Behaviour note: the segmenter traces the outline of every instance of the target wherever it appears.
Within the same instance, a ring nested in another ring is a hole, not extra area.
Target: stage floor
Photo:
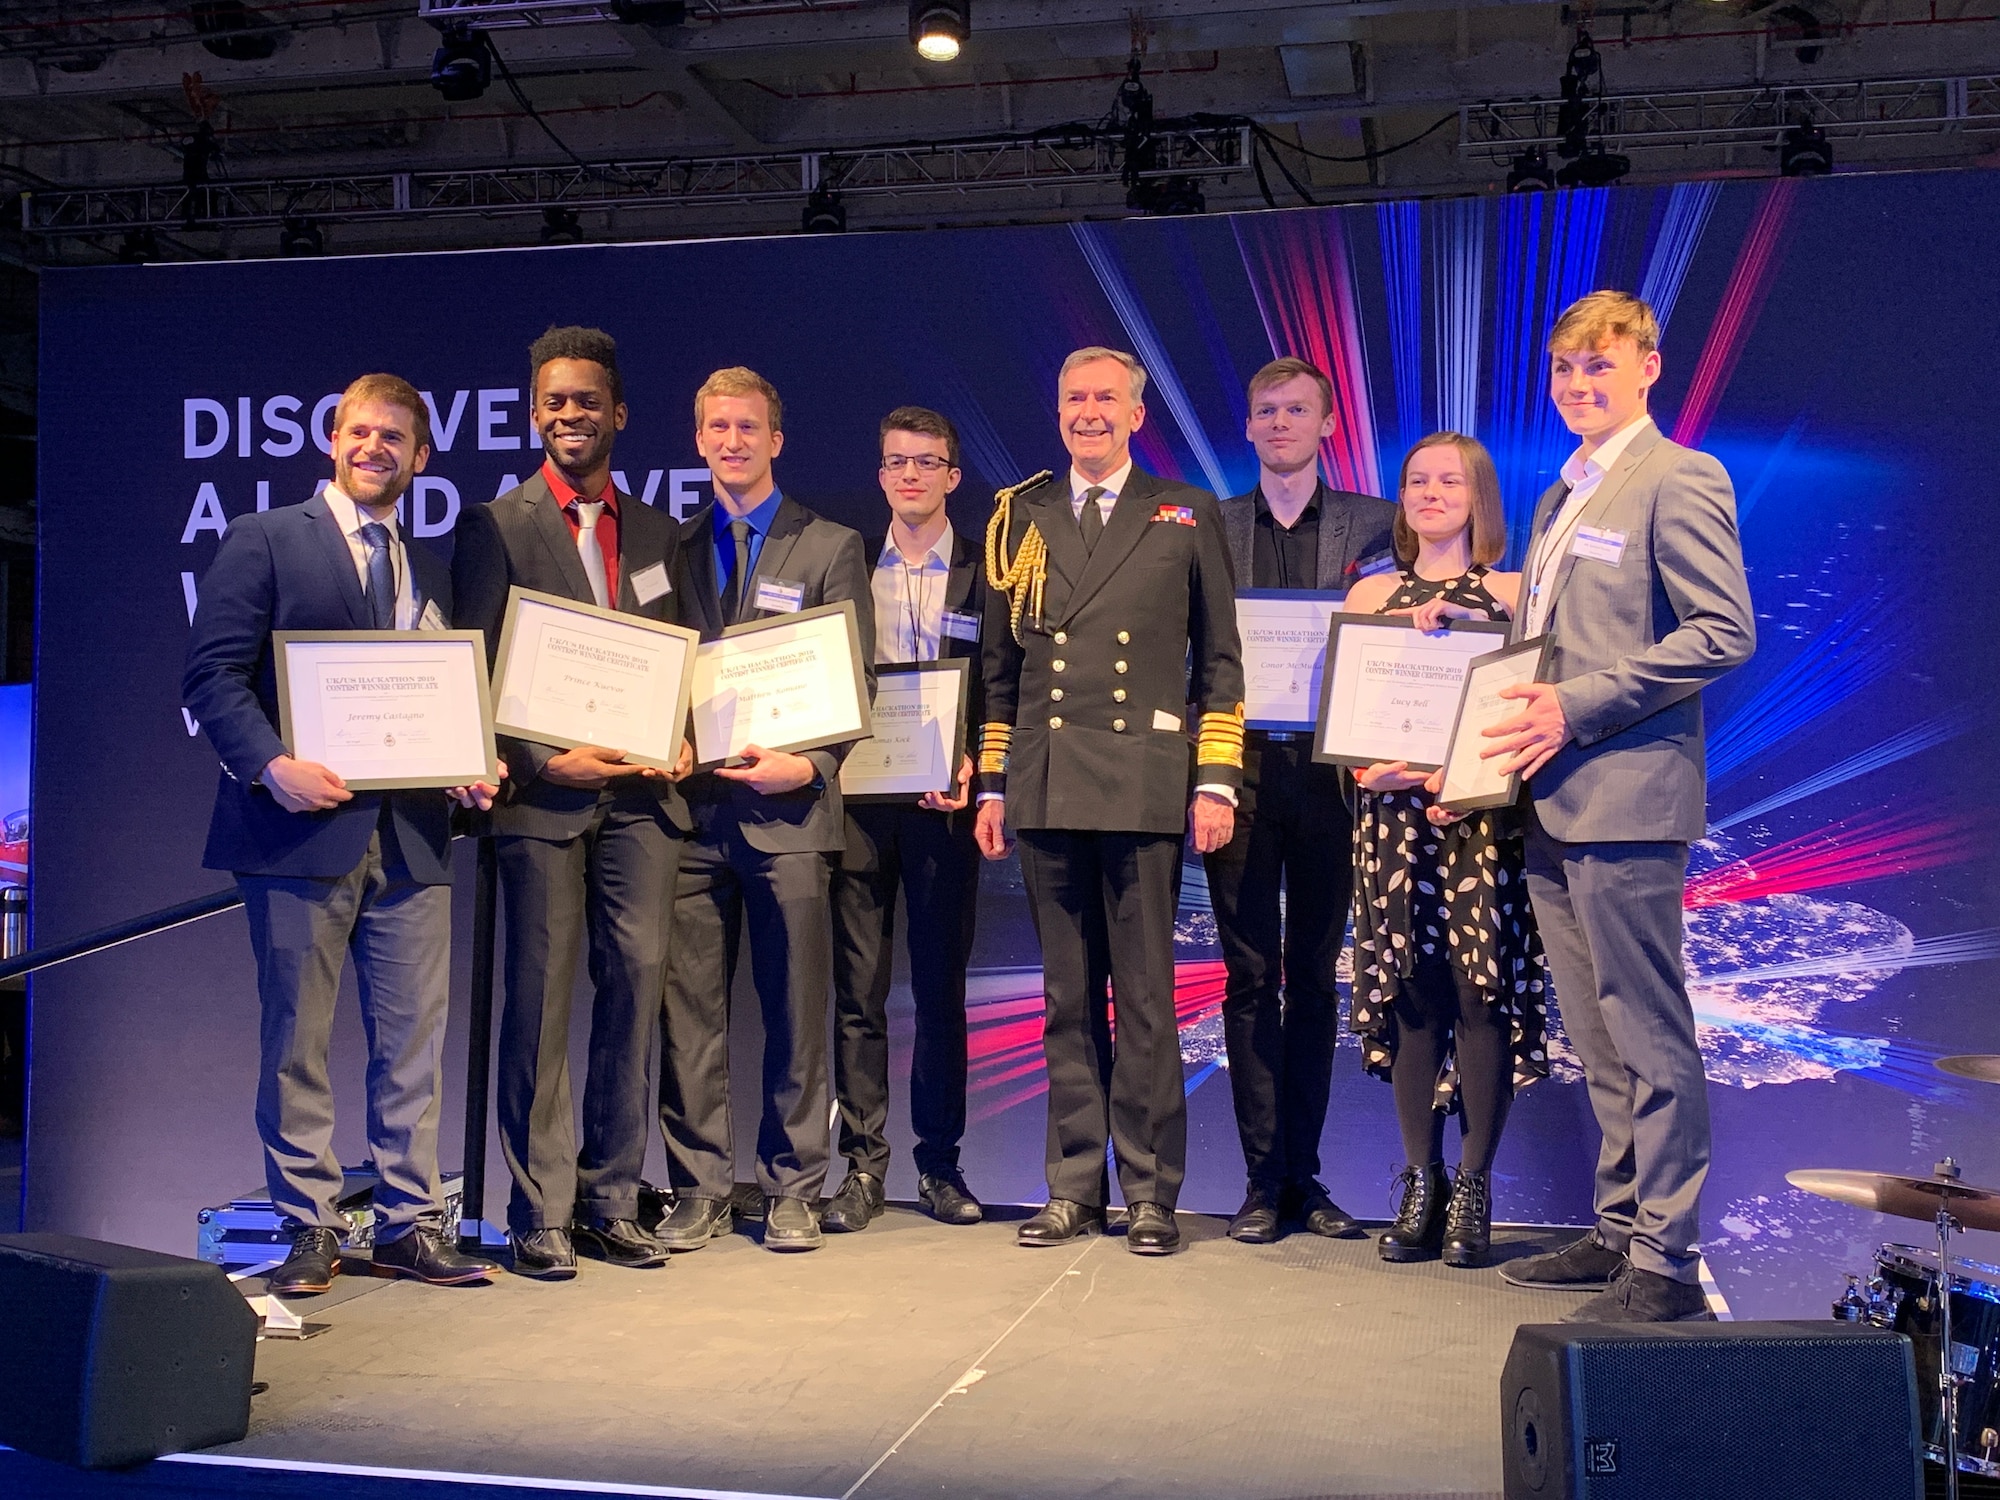
[[[1014,1244],[1013,1218],[958,1230],[898,1207],[864,1233],[794,1257],[763,1252],[748,1229],[652,1273],[585,1264],[577,1281],[551,1286],[506,1276],[489,1287],[445,1291],[401,1283],[347,1283],[302,1311],[331,1329],[307,1343],[262,1343],[251,1434],[218,1454],[246,1458],[800,1497],[1033,1496],[1499,1497],[1498,1376],[1517,1323],[1556,1320],[1578,1297],[1512,1290],[1494,1272],[1383,1264],[1369,1240],[1333,1242],[1298,1233],[1266,1248],[1229,1242],[1218,1218],[1182,1215],[1190,1248],[1168,1260],[1129,1256],[1117,1234],[1038,1252]],[[1574,1231],[1502,1230],[1497,1256],[1532,1254]]]

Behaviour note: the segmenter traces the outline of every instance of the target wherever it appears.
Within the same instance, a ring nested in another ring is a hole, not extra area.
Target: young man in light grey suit
[[[1562,314],[1549,337],[1551,398],[1580,445],[1539,504],[1526,557],[1517,637],[1551,636],[1549,681],[1509,691],[1523,700],[1520,716],[1490,731],[1503,764],[1528,776],[1527,877],[1567,1033],[1582,1062],[1602,1141],[1595,1182],[1596,1227],[1573,1244],[1504,1269],[1507,1281],[1534,1288],[1603,1289],[1568,1316],[1571,1321],[1638,1323],[1709,1318],[1698,1276],[1699,1197],[1711,1154],[1706,1082],[1682,965],[1682,910],[1689,843],[1705,832],[1705,778],[1701,690],[1752,655],[1755,629],[1729,477],[1716,459],[1666,440],[1647,414],[1647,396],[1660,371],[1658,320],[1643,300],[1604,290],[1581,299]]]

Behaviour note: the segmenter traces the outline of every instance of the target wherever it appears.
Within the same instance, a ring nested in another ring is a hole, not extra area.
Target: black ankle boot
[[[1398,1179],[1403,1194],[1396,1220],[1378,1238],[1378,1252],[1383,1261],[1410,1262],[1437,1258],[1443,1244],[1449,1185],[1443,1163],[1432,1163],[1425,1166],[1407,1168]]]
[[[1468,1171],[1462,1169],[1455,1179],[1445,1219],[1443,1260],[1449,1267],[1474,1268],[1484,1265],[1491,1241],[1491,1199],[1489,1173],[1485,1171]]]

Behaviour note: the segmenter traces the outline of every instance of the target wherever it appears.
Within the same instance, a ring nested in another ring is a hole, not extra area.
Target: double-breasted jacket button
[[[1128,664],[1123,660],[1114,661],[1114,671],[1121,674],[1127,672],[1128,668]]]
[[[1123,703],[1126,699],[1126,690],[1121,688],[1114,690],[1113,694],[1114,702]]]
[[[1048,722],[1050,730],[1059,730],[1063,725],[1063,720],[1060,716],[1050,717]]]
[[[1122,630],[1117,633],[1117,643],[1121,645],[1126,645],[1130,643],[1130,633]]]
[[[1061,701],[1064,696],[1063,690],[1059,688],[1052,688],[1050,691],[1050,696],[1053,701]]]
[[[1125,731],[1126,727],[1126,721],[1121,718],[1114,720],[1112,726],[1115,732],[1121,733]]]
[[[1066,663],[1063,659],[1057,658],[1052,661],[1051,666],[1053,671],[1058,672],[1063,672],[1066,668]]]
[[[1063,631],[1057,631],[1053,637],[1054,643],[1058,645],[1066,645],[1068,638],[1067,633]]]

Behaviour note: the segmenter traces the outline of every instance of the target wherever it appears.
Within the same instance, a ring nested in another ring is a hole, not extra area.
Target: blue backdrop
[[[132,267],[47,273],[41,349],[42,569],[34,887],[36,937],[44,942],[225,885],[198,867],[215,763],[177,704],[188,611],[226,518],[303,498],[329,470],[319,445],[335,391],[367,369],[403,373],[434,402],[438,448],[406,519],[441,554],[459,508],[488,500],[538,462],[524,414],[525,346],[550,321],[598,323],[620,338],[633,419],[616,452],[628,490],[683,512],[707,493],[691,441],[693,389],[717,365],[752,364],[785,395],[784,489],[851,525],[879,524],[875,422],[905,401],[942,408],[965,434],[968,474],[952,514],[976,532],[994,487],[1060,461],[1050,399],[1062,354],[1086,342],[1134,348],[1155,379],[1138,456],[1151,469],[1234,494],[1255,476],[1243,431],[1245,378],[1278,352],[1312,356],[1336,377],[1340,423],[1325,460],[1340,482],[1381,494],[1409,441],[1440,426],[1477,433],[1496,451],[1515,537],[1569,446],[1544,396],[1538,348],[1555,311],[1598,285],[1641,290],[1667,325],[1657,410],[1668,433],[1716,452],[1734,474],[1763,640],[1757,660],[1710,695],[1711,837],[1696,853],[1687,945],[1718,1127],[1706,1222],[1710,1257],[1740,1312],[1811,1315],[1879,1238],[1922,1235],[1788,1190],[1785,1169],[1833,1165],[1919,1169],[1951,1150],[1974,1180],[2000,1179],[2000,1095],[1934,1074],[1937,1054],[1997,1049],[1991,724],[1997,653],[1981,643],[2000,310],[2000,182],[1988,173],[1693,185],[1110,225],[340,260]],[[195,1209],[256,1183],[254,987],[241,919],[231,915],[52,972],[34,987],[28,1224],[188,1251]],[[1040,1198],[1039,974],[1014,870],[988,870],[973,992],[972,1182],[991,1199]],[[1191,869],[1181,926],[1183,1032],[1194,1143],[1187,1208],[1233,1209],[1243,1174],[1220,1063],[1219,970],[1199,872]],[[1498,1165],[1503,1217],[1587,1217],[1592,1131],[1574,1063],[1559,1050],[1556,1078],[1524,1094]],[[1380,1215],[1398,1156],[1387,1088],[1363,1076],[1352,1043],[1343,1046],[1325,1147],[1330,1185],[1352,1208]],[[342,1155],[360,1158],[358,1025],[341,1030]]]

